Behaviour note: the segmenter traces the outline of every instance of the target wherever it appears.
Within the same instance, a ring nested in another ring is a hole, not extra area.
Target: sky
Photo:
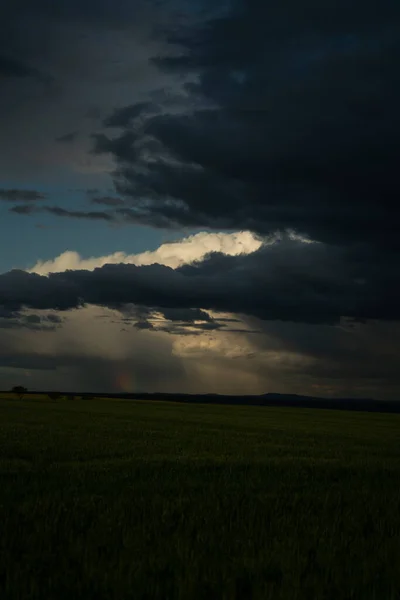
[[[399,204],[400,116],[400,5],[398,0],[301,0],[213,0],[19,0],[0,7],[0,390],[23,384],[30,389],[115,392],[131,391],[248,394],[275,392],[320,396],[398,399],[400,388],[400,211]]]

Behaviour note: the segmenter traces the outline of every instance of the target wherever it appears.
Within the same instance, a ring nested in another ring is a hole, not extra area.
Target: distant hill
[[[201,394],[197,395],[177,393],[150,393],[146,392],[124,393],[107,393],[97,392],[85,393],[77,391],[61,393],[65,396],[88,398],[116,398],[130,400],[167,401],[192,403],[235,405],[313,408],[374,412],[400,413],[400,400],[388,401],[369,399],[347,398],[325,398],[310,396],[291,394],[267,393],[260,395],[241,395]],[[48,394],[48,391],[32,391],[32,393]],[[30,397],[28,391],[26,398]]]

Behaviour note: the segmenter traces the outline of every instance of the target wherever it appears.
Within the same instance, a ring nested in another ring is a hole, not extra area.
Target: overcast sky
[[[0,389],[22,384],[31,389],[248,393],[278,392],[330,396],[398,398],[400,353],[399,210],[400,3],[396,0],[301,0],[231,0],[226,2],[194,0],[19,0],[0,7]]]

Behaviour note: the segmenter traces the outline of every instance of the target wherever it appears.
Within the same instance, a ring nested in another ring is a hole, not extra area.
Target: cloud
[[[153,60],[162,71],[193,78],[184,85],[190,101],[176,110],[162,108],[157,114],[143,113],[139,108],[127,103],[126,115],[135,115],[122,123],[118,134],[95,137],[94,152],[111,156],[115,163],[114,182],[117,193],[125,200],[125,206],[115,212],[128,221],[164,228],[199,227],[221,230],[243,228],[263,236],[290,230],[321,243],[308,246],[285,241],[262,249],[248,257],[211,256],[199,266],[183,266],[179,271],[195,296],[195,281],[201,282],[196,306],[254,315],[264,319],[332,323],[345,316],[360,319],[398,319],[395,303],[400,291],[396,265],[400,259],[398,236],[400,212],[394,199],[400,192],[397,170],[398,106],[400,102],[400,79],[397,64],[400,57],[400,7],[391,1],[384,2],[377,17],[372,4],[329,2],[320,6],[307,0],[300,9],[290,0],[277,7],[256,1],[231,3],[224,11],[192,26],[175,27],[170,36],[172,55],[160,54]],[[219,303],[218,285],[223,283],[231,301]],[[212,302],[199,299],[209,291]],[[186,293],[180,287],[179,303]]]
[[[65,134],[61,136],[56,138],[56,141],[62,143],[71,143],[75,141],[77,137],[78,133],[79,132],[70,132],[72,133]]]
[[[88,0],[66,2],[61,0],[56,11],[46,0],[22,1],[17,3],[2,3],[0,20],[0,77],[2,81],[2,92],[0,98],[0,151],[2,158],[0,177],[26,178],[55,177],[54,168],[60,176],[60,166],[69,179],[78,181],[81,173],[101,173],[111,167],[107,159],[88,155],[88,137],[107,115],[127,99],[133,102],[143,102],[148,93],[178,78],[165,74],[161,74],[149,59],[160,52],[165,42],[161,34],[156,35],[155,31],[174,18],[164,2],[151,1],[102,0],[101,6]],[[59,132],[79,132],[73,143],[56,143]],[[99,185],[100,175],[93,177],[93,185]]]
[[[114,214],[109,212],[103,211],[70,210],[55,206],[41,206],[27,204],[23,205],[18,205],[9,209],[10,212],[22,215],[28,215],[46,212],[58,217],[67,218],[73,218],[98,221],[104,221],[113,222],[117,220]]]
[[[224,332],[238,332],[238,329],[227,329],[227,323],[224,319],[220,320],[218,316],[214,317],[210,313],[203,310],[190,308],[184,309],[156,307],[152,309],[141,307],[138,312],[135,306],[131,313],[132,319],[138,318],[134,325],[136,329],[162,332],[174,335],[188,335],[193,336],[200,335],[206,332],[210,332],[224,329]],[[241,333],[253,333],[253,331],[243,329]],[[124,322],[130,322],[130,317],[124,319]]]
[[[104,127],[109,128],[123,128],[131,126],[133,121],[144,114],[157,112],[157,108],[149,102],[141,102],[135,104],[117,109],[108,117],[103,120]]]
[[[194,78],[185,88],[191,99],[185,110],[149,115],[114,137],[98,137],[94,151],[109,153],[117,165],[114,177],[116,189],[133,207],[124,209],[126,218],[147,224],[235,229],[239,227],[265,234],[281,229],[290,228],[325,243],[350,244],[356,241],[380,245],[389,238],[394,246],[400,223],[400,211],[394,199],[400,192],[397,170],[397,141],[399,134],[400,77],[397,65],[400,58],[400,6],[391,0],[385,0],[377,13],[374,2],[354,2],[350,9],[344,0],[317,4],[312,0],[303,1],[301,9],[291,0],[276,5],[255,1],[233,1],[227,9],[195,26],[176,27],[169,37],[174,55],[159,55],[155,61],[162,71]],[[127,113],[135,108],[128,104]]]
[[[96,196],[92,198],[91,199],[91,203],[113,207],[118,206],[120,206],[124,204],[124,200],[120,198],[109,196]]]
[[[9,209],[10,212],[22,215],[29,215],[40,211],[37,206],[30,204],[25,204],[23,205],[16,205]]]
[[[194,321],[203,321],[210,322],[211,320],[210,315],[204,311],[200,309],[185,309],[169,308],[165,308],[162,312],[165,319],[172,321],[182,321],[187,322],[194,323]]]
[[[61,207],[50,206],[42,207],[42,210],[57,216],[70,218],[89,219],[97,220],[112,221],[114,220],[112,215],[103,211],[73,211],[65,209]]]
[[[124,161],[134,162],[133,161],[140,156],[134,146],[137,138],[135,132],[127,131],[118,137],[112,138],[107,137],[105,134],[93,134],[94,145],[93,150],[93,154],[100,154],[107,153],[119,158]]]
[[[400,349],[400,328],[398,322],[371,321],[355,325],[344,318],[336,327],[298,323],[294,324],[286,322],[257,322],[258,327],[263,330],[263,335],[253,337],[255,352],[271,352],[279,356],[286,353],[302,357],[306,365],[305,374],[316,390],[323,394],[330,389],[330,394],[346,396],[382,397],[386,395],[394,397],[393,390],[397,384],[395,373],[395,367]],[[301,389],[301,373],[298,383]],[[251,324],[251,320],[246,319],[247,325]]]
[[[95,307],[91,307],[78,311],[71,311],[63,324],[63,328],[57,331],[25,330],[22,337],[17,329],[5,329],[0,340],[0,380],[6,389],[25,378],[30,389],[61,389],[67,391],[121,391],[128,392],[136,389],[160,391],[167,389],[173,391],[175,382],[179,381],[182,386],[187,385],[187,377],[180,358],[173,353],[171,339],[167,336],[157,333],[150,333],[150,337],[131,329],[130,336],[120,331],[120,327],[110,319],[116,313]],[[24,377],[24,371],[28,371],[29,375]],[[95,318],[101,316],[109,317],[104,319]]]
[[[151,322],[147,321],[137,321],[134,325],[135,328],[139,330],[153,330],[154,328],[153,324]]]
[[[167,332],[149,330],[147,324],[144,328],[130,327],[121,332],[121,319],[117,311],[92,306],[63,314],[63,327],[54,331],[13,328],[3,329],[0,338],[0,385],[4,390],[21,383],[31,389],[61,389],[67,391],[128,391],[212,392],[240,394],[269,392],[294,393],[328,396],[344,396],[398,398],[398,354],[400,350],[400,330],[398,322],[373,322],[350,329],[344,321],[336,327],[246,319],[247,323],[263,329],[263,335],[253,336],[220,330],[205,332],[201,336],[191,334],[171,335]],[[37,311],[36,316],[41,318],[48,313]]]
[[[183,265],[174,269],[158,264],[138,266],[134,264],[107,264],[92,271],[82,270],[51,273],[47,276],[16,270],[0,275],[0,304],[7,309],[18,309],[25,306],[35,309],[49,309],[66,310],[88,304],[113,307],[132,303],[149,307],[178,308],[195,308],[255,316],[262,319],[314,323],[338,323],[341,317],[360,319],[395,319],[399,317],[400,286],[392,287],[390,297],[386,294],[389,279],[393,279],[397,263],[387,264],[384,269],[380,264],[369,263],[367,255],[317,243],[307,243],[286,236],[274,242],[262,245],[260,249],[250,254],[228,255],[213,252],[197,263]]]
[[[196,308],[167,308],[160,306],[146,307],[148,306],[130,304],[122,305],[116,303],[109,306],[117,311],[122,315],[121,322],[128,327],[132,324],[135,329],[166,333],[179,336],[183,335],[188,336],[197,336],[206,334],[215,331],[220,331],[224,333],[230,333],[250,335],[256,333],[263,333],[260,329],[251,329],[238,318],[221,316],[221,313],[212,312]],[[237,323],[242,326],[231,327],[229,323]],[[124,328],[124,331],[129,331],[129,329]]]
[[[175,242],[165,243],[154,251],[148,251],[138,254],[129,255],[122,252],[117,252],[110,255],[100,257],[82,258],[77,252],[69,251],[65,252],[51,261],[39,261],[28,271],[46,276],[49,272],[60,272],[70,269],[74,270],[83,269],[91,271],[106,264],[117,264],[122,263],[140,265],[150,265],[156,263],[174,268],[178,267],[186,263],[190,263],[201,259],[211,252],[222,253],[226,255],[247,254],[259,249],[263,242],[250,232],[243,231],[230,234],[201,232]]]
[[[397,158],[400,94],[400,5],[391,0],[379,3],[340,0],[269,3],[252,0],[204,5],[177,3],[77,0],[57,3],[22,0],[1,8],[0,31],[0,120],[3,181],[30,181],[45,175],[56,181],[64,172],[70,187],[97,187],[90,209],[36,205],[45,198],[21,196],[19,190],[3,190],[0,200],[16,204],[9,209],[18,214],[42,212],[66,218],[147,224],[159,228],[199,228],[217,232],[242,230],[241,234],[203,233],[140,255],[121,253],[87,259],[72,251],[34,266],[29,273],[15,271],[0,275],[1,381],[10,381],[25,368],[33,368],[32,381],[111,389],[131,371],[136,379],[128,385],[199,391],[275,391],[371,394],[383,389],[387,395],[398,393],[396,358],[400,350],[398,328],[400,289],[398,266],[400,258]],[[43,319],[49,309],[62,310],[63,326]],[[107,173],[111,173],[115,190],[106,190]],[[77,178],[81,173],[91,174],[87,182]],[[31,306],[32,316],[28,320],[24,306]]]
[[[12,311],[12,312],[0,314],[0,329],[28,329],[38,331],[56,331],[64,321],[58,314],[49,313],[47,314],[37,314],[29,312],[25,313]]]
[[[31,202],[41,201],[46,199],[46,194],[39,192],[35,190],[15,189],[0,189],[0,200],[11,202]]]
[[[13,58],[2,55],[0,55],[0,78],[34,78],[40,81],[48,81],[48,79],[39,71],[25,63]]]

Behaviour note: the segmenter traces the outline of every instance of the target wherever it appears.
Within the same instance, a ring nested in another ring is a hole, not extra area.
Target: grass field
[[[321,410],[198,405],[114,400],[48,400],[44,397],[19,399],[0,397],[0,596],[1,600],[123,599],[189,599],[390,600],[400,599],[400,416]]]

